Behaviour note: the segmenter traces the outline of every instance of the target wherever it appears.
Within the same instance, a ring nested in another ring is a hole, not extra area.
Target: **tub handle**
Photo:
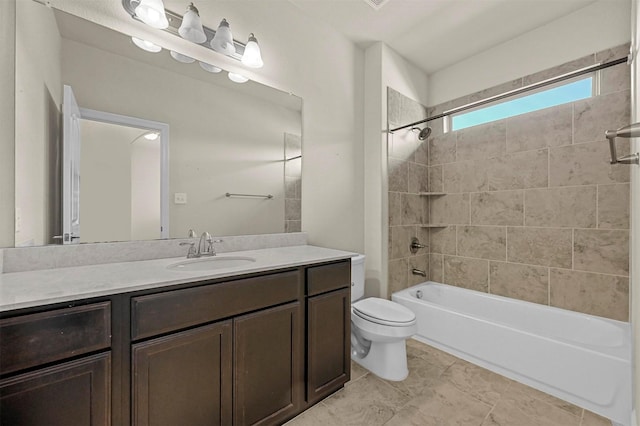
[[[410,248],[411,253],[414,254],[420,249],[422,248],[426,248],[426,245],[421,244],[418,239],[419,238],[413,237],[411,241]]]
[[[426,272],[424,270],[416,269],[418,268],[413,268],[412,270],[412,274],[414,275],[418,275],[424,277],[426,277]]]

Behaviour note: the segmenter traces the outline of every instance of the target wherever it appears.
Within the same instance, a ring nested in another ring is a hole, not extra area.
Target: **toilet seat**
[[[372,297],[358,301],[352,304],[352,312],[359,317],[365,320],[382,325],[396,327],[406,327],[416,323],[416,318],[414,313],[406,307],[394,302],[384,299]]]

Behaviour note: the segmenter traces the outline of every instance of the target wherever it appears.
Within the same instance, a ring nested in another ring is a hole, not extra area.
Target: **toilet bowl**
[[[404,380],[408,374],[406,350],[406,340],[417,332],[416,318],[414,313],[406,307],[391,301],[379,298],[367,298],[361,299],[364,293],[364,256],[360,255],[352,258],[351,328],[351,357],[355,362],[382,378],[387,380],[398,381]]]

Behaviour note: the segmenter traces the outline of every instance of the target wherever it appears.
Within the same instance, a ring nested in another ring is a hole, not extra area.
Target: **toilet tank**
[[[365,255],[358,255],[351,258],[351,280],[352,284],[351,291],[351,302],[355,301],[363,297],[364,295],[365,271],[365,267],[364,263],[365,259]]]

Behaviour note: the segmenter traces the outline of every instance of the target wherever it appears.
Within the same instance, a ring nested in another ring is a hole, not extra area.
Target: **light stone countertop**
[[[197,281],[228,277],[349,258],[356,255],[355,253],[306,245],[222,253],[217,257],[243,256],[255,258],[256,261],[246,266],[205,271],[176,271],[165,268],[170,264],[186,260],[185,257],[126,262],[0,274],[0,312],[24,308],[155,288]]]

